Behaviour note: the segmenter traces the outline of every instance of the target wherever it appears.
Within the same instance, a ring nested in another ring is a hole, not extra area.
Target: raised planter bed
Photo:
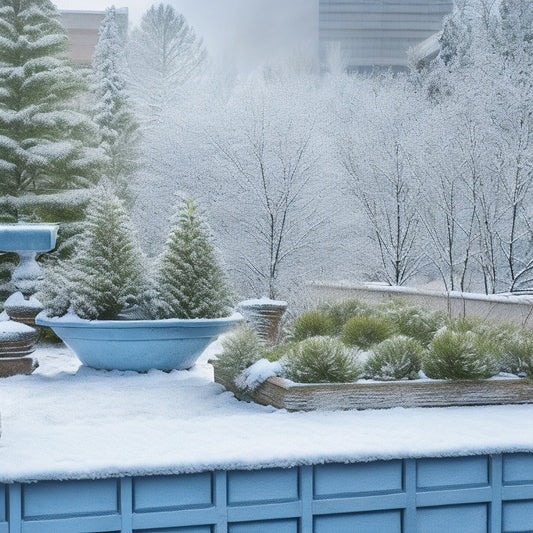
[[[250,399],[258,403],[292,411],[367,409],[380,409],[398,407],[439,407],[533,403],[533,382],[525,379],[494,379],[475,381],[439,381],[433,380],[331,384],[296,384],[279,377],[270,377],[252,392],[244,395],[233,384],[222,381],[215,371],[215,380],[234,393],[239,399]]]

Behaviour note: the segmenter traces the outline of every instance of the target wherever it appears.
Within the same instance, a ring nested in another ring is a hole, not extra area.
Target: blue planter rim
[[[180,326],[195,327],[202,327],[208,324],[214,324],[222,326],[227,325],[231,325],[242,321],[244,317],[239,313],[234,313],[228,317],[214,318],[178,319],[179,318],[144,320],[92,320],[84,319],[71,315],[67,315],[60,317],[49,317],[44,310],[36,316],[35,323],[38,325],[53,327],[89,328],[97,326],[102,328],[123,329],[129,329],[146,327],[161,328]]]

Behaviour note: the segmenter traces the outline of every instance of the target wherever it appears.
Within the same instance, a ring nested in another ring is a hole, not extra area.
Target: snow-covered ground
[[[70,350],[64,347],[42,347],[35,354],[42,366],[31,376],[18,376],[0,380],[0,410],[2,418],[2,435],[0,439],[0,482],[52,479],[94,478],[112,476],[194,472],[209,469],[249,468],[331,462],[347,462],[406,457],[442,456],[521,451],[533,451],[533,406],[505,406],[333,412],[291,413],[257,405],[240,402],[212,380],[212,367],[206,363],[207,353],[191,371],[134,373],[95,370],[81,366]]]

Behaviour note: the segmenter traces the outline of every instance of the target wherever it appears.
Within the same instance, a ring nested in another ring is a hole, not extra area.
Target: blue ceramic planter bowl
[[[48,326],[72,349],[83,364],[97,369],[145,371],[151,369],[169,370],[190,368],[209,344],[243,318],[237,314],[227,318],[207,319],[179,319],[118,321],[112,320],[83,320],[73,316],[55,317],[51,318],[42,313],[36,317],[35,324],[43,326]]]

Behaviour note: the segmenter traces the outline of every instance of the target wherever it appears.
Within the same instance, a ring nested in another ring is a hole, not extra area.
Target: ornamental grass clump
[[[340,334],[345,323],[352,317],[369,316],[373,314],[373,312],[369,305],[357,299],[353,299],[340,302],[322,304],[318,309],[329,317],[333,322],[335,330],[335,334]]]
[[[292,323],[289,327],[289,338],[295,341],[300,341],[310,337],[319,336],[332,336],[335,332],[335,327],[331,318],[324,313],[317,311],[310,311],[303,313],[294,319]]]
[[[394,325],[384,316],[359,316],[353,317],[347,321],[342,330],[341,339],[348,346],[356,346],[362,349],[367,349],[374,344],[380,343],[395,333]]]
[[[428,350],[423,359],[423,371],[429,377],[435,379],[470,380],[484,379],[493,375],[498,371],[496,359],[489,349],[487,344],[479,335],[472,331],[456,331],[449,329],[443,329],[437,333],[429,346]]]
[[[280,360],[284,377],[293,381],[301,383],[343,383],[356,381],[361,374],[361,370],[356,351],[348,348],[337,339],[329,337],[311,337],[298,343],[288,350],[287,355]]]
[[[394,302],[392,305],[388,305],[382,312],[395,326],[399,334],[415,339],[426,346],[430,343],[436,333],[445,323],[445,317],[443,313],[427,311],[418,307],[406,305],[402,302]]]
[[[533,334],[528,331],[516,331],[511,334],[501,341],[500,360],[500,371],[520,375],[525,374],[529,379],[533,379]]]
[[[385,340],[374,347],[371,355],[367,360],[364,367],[364,374],[370,378],[378,380],[390,380],[417,379],[421,367],[424,348],[417,340],[401,335],[397,335]]]
[[[244,326],[240,326],[234,333],[226,337],[222,341],[222,352],[218,355],[216,360],[211,361],[222,381],[229,383],[235,383],[236,378],[247,368],[264,357],[265,349],[258,335],[252,330]]]

